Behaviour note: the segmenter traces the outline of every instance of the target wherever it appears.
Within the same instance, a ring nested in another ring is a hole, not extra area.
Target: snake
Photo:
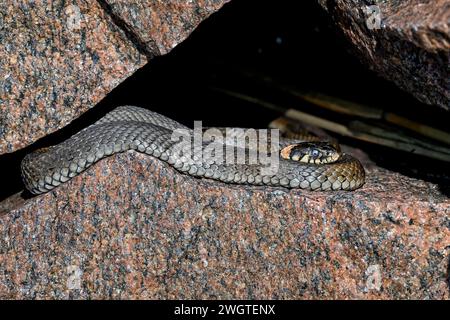
[[[317,141],[307,141],[282,137],[278,139],[269,136],[263,149],[268,150],[266,155],[278,161],[276,170],[266,170],[269,163],[248,157],[252,151],[262,151],[260,146],[251,148],[244,144],[239,145],[226,138],[222,140],[209,136],[196,147],[181,146],[180,137],[192,139],[195,133],[193,129],[154,111],[134,106],[120,106],[106,114],[99,120],[59,144],[37,150],[26,155],[21,162],[21,175],[26,189],[35,195],[45,193],[72,179],[102,159],[117,153],[133,150],[153,157],[167,163],[181,173],[197,178],[217,180],[226,183],[261,186],[282,187],[290,189],[302,189],[315,191],[356,190],[365,183],[365,170],[357,159],[343,152],[335,144]],[[209,157],[201,156],[210,149],[213,142],[215,148],[233,152],[232,160],[236,160],[239,151],[246,155],[242,161],[224,161],[218,157]],[[176,132],[178,140],[173,138]],[[224,132],[222,127],[218,132]],[[191,151],[186,157],[186,151]]]

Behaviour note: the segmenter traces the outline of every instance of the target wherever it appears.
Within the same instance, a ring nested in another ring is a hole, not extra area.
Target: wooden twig
[[[264,101],[260,99],[243,94],[228,90],[219,88],[212,88],[212,89],[242,100],[260,105],[266,108],[276,111],[289,118],[294,120],[299,121],[325,129],[342,135],[404,151],[422,155],[428,157],[450,162],[450,149],[433,143],[410,137],[393,128],[386,129],[358,121],[351,121],[346,125],[321,118],[317,116],[294,109],[288,109],[275,104]]]
[[[297,90],[291,89],[283,89],[286,91],[295,96],[315,105],[331,111],[343,114],[360,117],[368,119],[382,119],[383,114],[383,110],[366,106],[361,104],[356,103],[346,100],[334,97],[319,93],[305,93]]]
[[[285,92],[317,106],[337,113],[355,116],[367,119],[371,119],[384,120],[388,122],[415,132],[425,137],[433,139],[450,145],[450,134],[441,130],[434,128],[390,112],[385,112],[383,109],[365,105],[358,103],[320,93],[308,92],[300,90],[292,86],[277,83],[270,77],[266,75],[260,75],[241,69],[240,74],[247,78],[255,79],[266,84],[272,86],[276,89]]]
[[[386,121],[419,133],[422,135],[433,139],[450,145],[450,134],[447,133],[438,129],[433,128],[428,126],[411,120],[400,116],[393,113],[386,113],[384,117]]]

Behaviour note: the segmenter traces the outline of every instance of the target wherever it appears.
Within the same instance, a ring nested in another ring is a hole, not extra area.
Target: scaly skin
[[[21,163],[23,181],[27,189],[34,194],[38,194],[46,192],[69,180],[102,159],[115,153],[133,150],[141,152],[157,158],[168,163],[181,172],[195,177],[215,179],[227,183],[258,185],[278,186],[311,190],[355,190],[364,184],[365,172],[359,161],[349,155],[342,154],[336,162],[325,164],[314,164],[297,162],[279,157],[279,170],[273,174],[265,174],[262,163],[250,164],[247,156],[243,164],[228,164],[212,159],[201,159],[203,150],[207,144],[203,144],[200,150],[192,150],[195,159],[190,162],[180,156],[180,147],[178,141],[172,141],[172,134],[175,129],[183,130],[188,134],[192,134],[192,130],[164,116],[148,110],[131,106],[123,106],[114,110],[95,123],[58,145],[39,150],[26,156]],[[280,147],[285,146],[291,140],[280,140]]]

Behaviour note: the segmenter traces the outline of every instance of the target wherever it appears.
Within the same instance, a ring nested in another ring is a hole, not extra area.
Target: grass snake
[[[278,170],[274,173],[265,173],[263,164],[251,162],[247,159],[242,163],[229,163],[215,159],[197,156],[197,152],[204,152],[209,140],[202,142],[200,149],[192,150],[192,157],[187,159],[181,155],[179,141],[174,141],[173,137],[174,129],[191,135],[194,131],[175,121],[157,113],[142,108],[131,106],[121,106],[110,112],[98,121],[60,144],[36,151],[25,156],[21,164],[22,177],[26,187],[33,194],[44,193],[71,179],[103,158],[119,152],[133,150],[144,153],[164,161],[183,173],[200,178],[208,178],[228,183],[275,186],[313,190],[355,190],[364,184],[365,176],[364,169],[358,160],[347,154],[341,152],[337,147],[325,142],[308,142],[285,138],[279,139]],[[234,151],[240,148],[248,155],[252,149],[233,145]],[[231,143],[225,139],[222,143],[227,146]],[[270,136],[267,144],[271,143]]]

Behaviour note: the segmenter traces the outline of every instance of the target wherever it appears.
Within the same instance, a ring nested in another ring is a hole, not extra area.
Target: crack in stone
[[[110,16],[114,24],[123,31],[126,37],[129,41],[133,43],[136,48],[141,54],[145,55],[148,60],[150,60],[157,56],[162,55],[154,39],[146,42],[141,39],[132,29],[130,25],[121,17],[115,13],[111,5],[105,0],[97,0],[102,9]]]

